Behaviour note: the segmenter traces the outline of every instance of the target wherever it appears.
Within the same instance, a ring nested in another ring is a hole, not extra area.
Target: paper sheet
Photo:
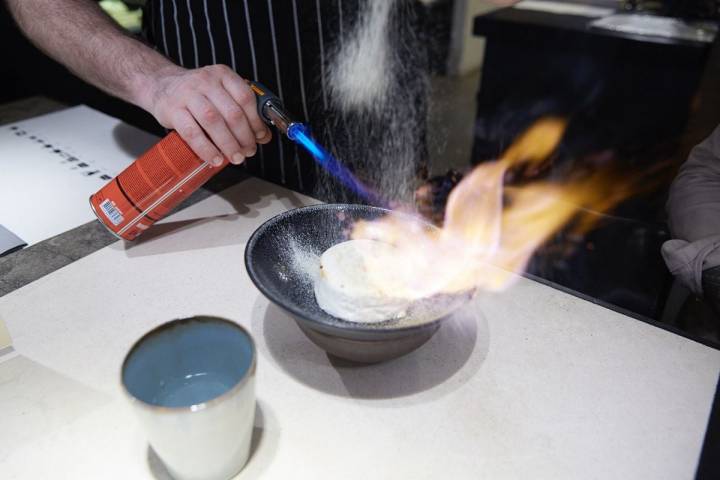
[[[0,224],[0,257],[13,252],[27,245],[27,243],[11,231]]]
[[[88,204],[89,196],[94,193],[158,140],[155,136],[123,123],[119,120],[85,106],[79,106],[27,120],[0,126],[0,224],[30,245],[79,226],[95,218]]]
[[[520,9],[540,11],[549,13],[571,15],[583,16],[595,18],[610,15],[614,13],[614,9],[578,4],[568,2],[537,0],[522,0],[513,6],[513,8]]]

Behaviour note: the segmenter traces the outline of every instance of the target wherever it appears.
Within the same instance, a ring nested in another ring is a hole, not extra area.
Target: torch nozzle
[[[260,83],[250,81],[249,84],[251,88],[256,95],[257,101],[257,108],[258,112],[265,122],[274,126],[284,134],[288,136],[288,131],[292,125],[297,123],[286,110],[281,99],[270,90]]]
[[[256,82],[249,81],[248,83],[257,97],[257,111],[265,122],[274,126],[292,141],[306,149],[320,165],[347,187],[365,199],[377,205],[387,206],[384,200],[365,186],[344,166],[339,162],[313,138],[308,127],[302,123],[295,121],[285,109],[282,100],[264,86]]]
[[[276,104],[270,100],[265,103],[261,113],[265,118],[269,119],[272,124],[285,135],[289,135],[290,126],[297,124],[297,122],[293,121],[287,112],[282,106]]]

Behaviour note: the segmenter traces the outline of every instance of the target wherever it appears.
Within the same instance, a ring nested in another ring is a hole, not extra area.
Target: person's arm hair
[[[148,85],[152,77],[179,68],[154,50],[129,35],[92,0],[6,0],[8,8],[21,30],[38,48],[70,70],[80,78],[109,93],[148,110],[151,99],[146,98],[149,91]]]
[[[270,131],[258,115],[254,95],[246,82],[227,66],[216,65],[190,70],[178,66],[145,44],[129,35],[91,0],[5,0],[12,15],[23,32],[36,46],[86,81],[109,93],[144,109],[153,115],[161,125],[176,130],[201,159],[220,166],[223,155],[233,163],[242,163],[246,157],[253,156],[257,150],[257,143],[268,143],[271,138]]]

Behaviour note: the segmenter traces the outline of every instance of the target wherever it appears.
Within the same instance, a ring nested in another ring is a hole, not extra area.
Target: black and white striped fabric
[[[381,142],[370,140],[365,133],[372,130],[386,136],[393,133],[379,127],[384,121],[376,119],[348,120],[345,112],[340,119],[329,102],[324,80],[329,58],[336,47],[342,44],[344,36],[351,31],[362,9],[369,6],[368,0],[148,0],[145,7],[143,31],[147,41],[176,63],[187,68],[195,68],[215,64],[224,64],[232,67],[242,77],[262,82],[280,96],[290,112],[313,128],[316,136],[343,160],[350,158],[341,150],[364,148]],[[251,173],[297,191],[315,195],[326,201],[356,201],[352,194],[330,180],[307,153],[285,138],[277,134],[271,143],[259,149],[256,156],[245,163]],[[395,0],[396,10],[401,13],[420,4],[414,0]],[[396,82],[409,85],[415,82],[417,75],[413,74]],[[394,42],[402,48],[416,48],[406,39]],[[355,145],[356,137],[367,139],[366,145]],[[402,21],[408,32],[415,26]],[[399,57],[410,56],[398,51]],[[377,171],[376,167],[364,166]]]
[[[343,28],[343,7],[350,8],[352,2],[311,0],[151,0],[146,3],[144,32],[146,39],[162,53],[184,68],[195,68],[215,64],[227,64],[242,76],[265,84],[282,98],[288,110],[303,121],[312,123],[312,114],[320,114],[320,108],[313,107],[322,97],[322,84],[325,47]],[[276,134],[272,143],[261,148],[254,159],[248,160],[247,167],[254,174],[301,192],[313,193],[316,176],[316,167],[312,159],[285,138]]]

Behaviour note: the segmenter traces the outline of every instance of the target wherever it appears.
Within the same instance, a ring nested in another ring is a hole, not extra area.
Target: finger
[[[257,110],[257,101],[255,95],[247,83],[241,77],[234,73],[229,73],[222,77],[222,83],[224,87],[237,104],[242,108],[259,144],[260,143],[266,143],[265,140],[269,141],[270,132],[266,124],[260,117]]]
[[[226,124],[241,146],[241,152],[247,157],[254,156],[257,150],[257,145],[254,133],[251,129],[249,123],[243,110],[223,88],[216,88],[205,94],[208,98],[220,112],[224,118]]]
[[[175,129],[181,137],[202,160],[215,166],[222,165],[222,157],[219,151],[207,137],[205,133],[187,109],[180,109],[173,114],[171,127]]]
[[[269,143],[272,139],[272,133],[270,129],[268,128],[264,137],[257,139],[256,140],[258,144],[265,144]]]
[[[218,110],[205,96],[197,95],[192,98],[188,103],[188,110],[203,129],[209,138],[222,153],[227,158],[233,163],[238,164],[244,162],[244,156],[241,152],[241,148],[234,136],[230,131],[221,114]]]

